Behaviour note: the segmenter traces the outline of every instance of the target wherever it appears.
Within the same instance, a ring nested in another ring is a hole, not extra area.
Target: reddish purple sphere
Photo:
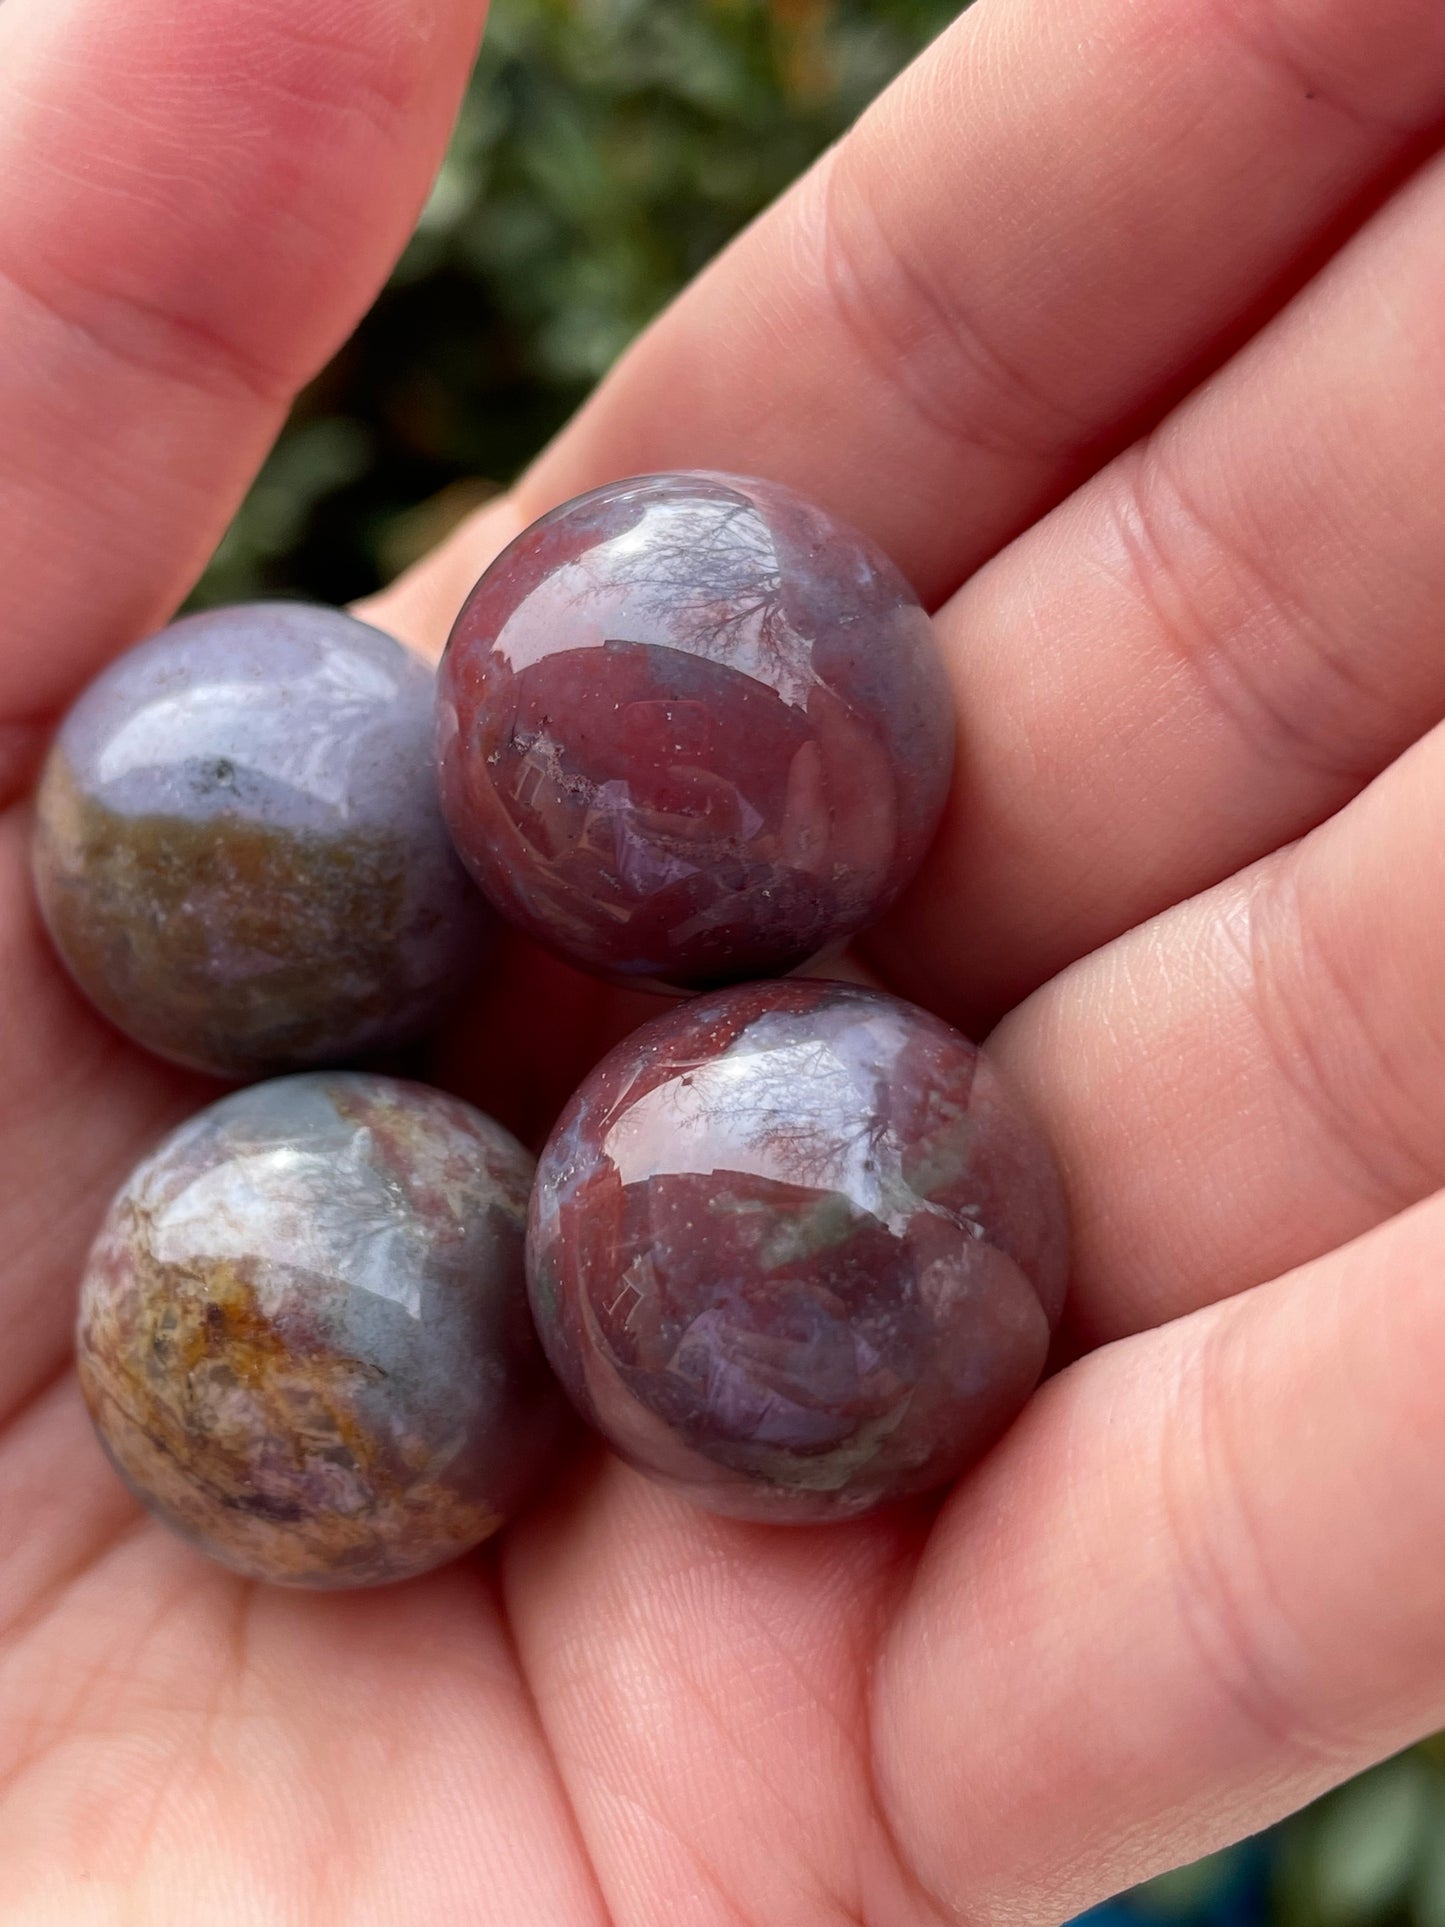
[[[1037,1383],[1065,1292],[1066,1226],[1060,1182],[1049,1148],[972,1043],[929,1014],[889,996],[850,985],[797,980],[737,987],[678,1006],[636,1032],[596,1067],[560,1119],[539,1164],[528,1229],[528,1287],[546,1352],[576,1406],[624,1458],[713,1510],[752,1519],[803,1521],[845,1518],[951,1480],[1000,1436]]]
[[[635,478],[587,493],[530,526],[488,569],[459,615],[440,671],[438,737],[444,811],[463,861],[498,909],[550,948],[606,977],[693,989],[793,970],[875,920],[918,869],[944,805],[953,759],[952,697],[925,610],[895,566],[859,533],[777,484],[699,472]]]

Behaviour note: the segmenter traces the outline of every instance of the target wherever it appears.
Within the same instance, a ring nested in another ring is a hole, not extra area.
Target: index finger
[[[1306,277],[1319,252],[1402,167],[1445,111],[1445,13],[1427,0],[983,0],[937,42],[821,164],[727,251],[641,340],[519,487],[510,530],[579,491],[621,474],[698,466],[765,475],[797,487],[864,528],[897,560],[930,606],[1163,409]],[[465,530],[374,608],[388,623],[434,649],[504,528],[495,512]]]

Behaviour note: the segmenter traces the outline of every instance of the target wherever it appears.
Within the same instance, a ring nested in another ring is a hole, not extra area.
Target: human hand
[[[1049,1127],[1064,1160],[1077,1232],[1068,1366],[943,1505],[818,1530],[772,1531],[699,1515],[597,1453],[483,1555],[389,1592],[317,1597],[251,1587],[204,1563],[137,1514],[99,1458],[66,1362],[76,1279],[103,1202],[146,1141],[210,1092],[129,1048],[76,1000],[40,936],[25,875],[26,786],[50,719],[101,660],[168,616],[224,524],[295,388],[352,323],[399,246],[438,157],[478,23],[476,0],[272,0],[7,0],[0,16],[0,493],[0,1065],[0,1304],[0,1897],[16,1922],[483,1922],[504,1927],[1045,1923],[1272,1818],[1445,1719],[1444,1417],[1442,989],[1445,658],[1445,331],[1441,319],[1445,18],[1434,0],[982,0],[840,147],[662,320],[524,482],[367,612],[434,652],[464,589],[498,543],[551,502],[613,474],[698,464],[775,475],[854,519],[887,546],[933,605],[958,688],[963,749],[953,804],[927,871],[866,954],[888,985],[978,1028]],[[435,1070],[527,1131],[638,1008],[516,947]]]

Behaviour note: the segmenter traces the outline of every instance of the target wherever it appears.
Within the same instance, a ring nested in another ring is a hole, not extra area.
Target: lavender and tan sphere
[[[915,873],[937,825],[950,780],[954,737],[952,698],[926,613],[896,567],[862,535],[778,484],[702,472],[643,477],[600,488],[541,518],[488,568],[456,622],[438,678],[438,741],[444,809],[460,852],[484,891],[509,919],[570,960],[611,978],[692,989],[785,972],[823,953],[877,918]]]
[[[434,675],[394,639],[333,609],[281,603],[240,606],[183,619],[118,659],[88,687],[64,720],[44,771],[38,798],[33,864],[42,911],[59,952],[80,987],[114,1024],[154,1052],[193,1067],[242,1078],[347,1059],[424,1035],[451,1007],[485,955],[496,922],[464,874],[441,821],[432,756]]]
[[[1065,1289],[1066,1231],[1061,1186],[1049,1148],[975,1046],[937,1019],[890,996],[850,985],[796,980],[731,988],[673,1008],[629,1037],[596,1068],[563,1114],[541,1158],[528,1230],[528,1287],[546,1351],[577,1408],[625,1459],[713,1510],[750,1519],[800,1522],[847,1518],[951,1480],[989,1447],[1016,1415],[1040,1376]]]
[[[105,1450],[131,1491],[166,1524],[219,1561],[250,1577],[304,1587],[355,1587],[412,1577],[475,1547],[516,1511],[547,1467],[563,1433],[564,1406],[539,1349],[526,1304],[522,1244],[533,1161],[506,1131],[466,1104],[423,1086],[374,1075],[323,1071],[262,1083],[223,1099],[178,1129],[139,1165],[113,1203],[88,1261],[77,1327],[80,1383]]]

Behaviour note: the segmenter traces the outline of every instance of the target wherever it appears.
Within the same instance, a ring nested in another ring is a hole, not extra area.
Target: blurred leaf
[[[359,422],[342,418],[325,418],[297,423],[273,451],[242,508],[219,547],[208,572],[208,586],[216,600],[242,600],[260,592],[269,565],[284,557],[301,535],[307,516],[322,498],[365,473],[371,458],[372,437]]]
[[[1241,1849],[1231,1848],[1163,1875],[1132,1891],[1130,1900],[1135,1916],[1146,1921],[1175,1923],[1193,1920],[1212,1907],[1239,1881]]]
[[[437,546],[475,510],[481,507],[498,493],[495,486],[477,479],[464,479],[453,484],[427,500],[394,516],[382,532],[379,543],[381,557],[388,574],[395,575],[410,567]]]
[[[1280,1918],[1291,1927],[1371,1927],[1411,1919],[1408,1903],[1441,1813],[1436,1776],[1421,1755],[1410,1753],[1391,1760],[1321,1801],[1287,1831],[1279,1885]]]
[[[1435,1775],[1433,1810],[1425,1828],[1411,1893],[1413,1927],[1445,1927],[1445,1780],[1441,1778],[1438,1753],[1434,1759],[1427,1759]]]

